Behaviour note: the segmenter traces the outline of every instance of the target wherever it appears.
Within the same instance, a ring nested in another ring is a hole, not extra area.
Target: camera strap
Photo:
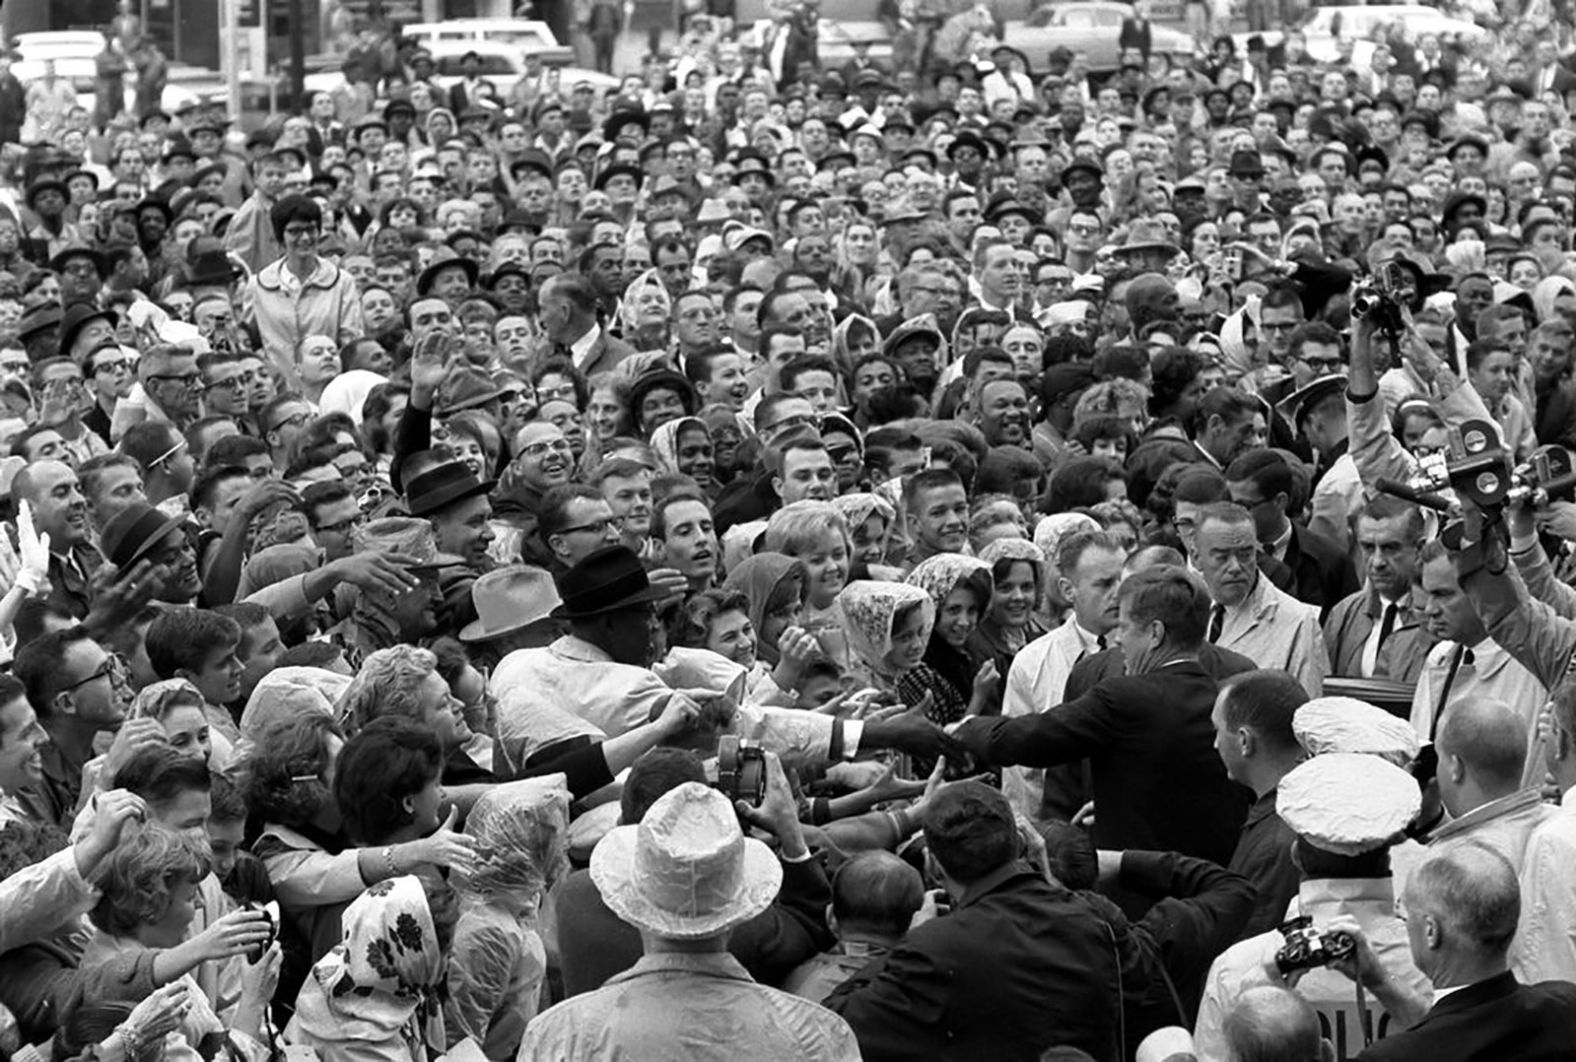
[[[1371,1014],[1367,1005],[1366,992],[1360,976],[1356,978],[1355,999],[1358,1015],[1358,1019],[1363,1039],[1364,1048],[1370,1047],[1374,1039],[1374,1032]]]
[[[1452,688],[1468,651],[1464,644],[1457,643],[1450,662],[1430,724],[1429,743],[1436,741],[1439,724],[1446,708]]]

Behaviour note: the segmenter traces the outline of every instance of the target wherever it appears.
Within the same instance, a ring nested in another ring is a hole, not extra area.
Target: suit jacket
[[[1378,1041],[1358,1057],[1358,1062],[1411,1062],[1425,1058],[1431,1062],[1472,1062],[1494,1059],[1514,1059],[1518,1062],[1551,1062],[1570,1059],[1576,1039],[1576,984],[1554,981],[1533,985],[1522,985],[1508,972],[1455,991],[1435,1004],[1424,1019],[1410,1029]]]
[[[998,1062],[1035,1062],[1051,1045],[1075,1046],[1099,1060],[1115,1060],[1120,995],[1112,930],[1081,897],[1049,882],[1022,862],[1012,862],[972,884],[950,913],[913,929],[899,945],[855,974],[824,1001],[824,1006],[841,1015],[854,1030],[865,1062],[992,1059]]]
[[[1385,606],[1376,590],[1365,588],[1345,598],[1330,610],[1324,621],[1324,635],[1330,659],[1332,676],[1362,677],[1362,655],[1376,624],[1381,624]],[[1399,602],[1395,626],[1377,654],[1373,677],[1415,684],[1435,641],[1423,625],[1424,602],[1416,589],[1407,599]]]
[[[1348,554],[1335,542],[1292,521],[1292,535],[1281,561],[1289,571],[1289,578],[1279,572],[1271,577],[1275,586],[1304,602],[1319,607],[1321,623],[1337,603],[1361,587]]]
[[[1147,63],[1153,45],[1150,20],[1127,17],[1123,19],[1119,34],[1118,46],[1120,51],[1131,49],[1138,49]]]
[[[1108,678],[1079,699],[1039,715],[967,719],[955,735],[972,752],[994,765],[1050,766],[1086,758],[1091,761],[1096,808],[1095,839],[1098,848],[1173,851],[1225,865],[1230,859],[1248,807],[1249,791],[1228,779],[1215,747],[1211,713],[1220,682],[1196,660],[1181,660],[1146,674]]]

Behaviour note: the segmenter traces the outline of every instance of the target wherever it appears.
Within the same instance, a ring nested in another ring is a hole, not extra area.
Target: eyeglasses
[[[117,654],[111,654],[105,657],[104,662],[85,678],[60,687],[64,691],[74,690],[102,678],[108,678],[113,685],[124,685],[130,671],[124,659]]]
[[[222,390],[240,393],[247,389],[248,382],[243,376],[236,376],[206,384],[209,390]]]
[[[303,411],[298,413],[277,422],[267,430],[274,431],[287,427],[297,427],[303,424],[312,417],[310,411]]]
[[[626,517],[612,517],[606,519],[594,521],[591,523],[564,528],[558,533],[563,534],[582,532],[589,532],[599,535],[605,534],[609,528],[622,532],[626,522]]]
[[[1281,323],[1265,321],[1260,320],[1260,331],[1277,334],[1290,332],[1298,327],[1298,323]]]
[[[99,361],[93,368],[94,375],[105,372],[112,372],[118,375],[129,372],[132,366],[128,359]]]
[[[356,528],[365,524],[367,520],[367,515],[361,512],[347,519],[330,524],[321,525],[316,529],[316,533],[339,534],[345,534]]]
[[[572,448],[569,442],[565,438],[551,441],[546,441],[530,444],[522,448],[520,456],[529,457],[541,457],[550,451],[557,452],[570,452]]]
[[[188,390],[202,390],[204,386],[200,372],[190,374],[169,374],[153,375],[148,378],[150,382],[161,383],[173,383],[178,387]]]

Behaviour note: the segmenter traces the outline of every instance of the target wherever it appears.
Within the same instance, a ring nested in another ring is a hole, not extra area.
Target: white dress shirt
[[[1436,715],[1443,697],[1452,703],[1465,699],[1493,699],[1505,703],[1524,720],[1528,735],[1528,755],[1522,782],[1524,786],[1542,785],[1545,775],[1543,744],[1538,734],[1538,717],[1547,698],[1547,690],[1537,677],[1491,639],[1486,639],[1471,647],[1472,661],[1462,661],[1452,681],[1449,674],[1458,643],[1444,640],[1430,650],[1415,690],[1410,717],[1415,730],[1423,741],[1432,741]]]
[[[1066,685],[1074,666],[1085,657],[1100,650],[1099,637],[1080,626],[1071,614],[1063,624],[1023,646],[1013,658],[1003,697],[1003,714],[1008,717],[1036,714],[1064,703]],[[1041,815],[1045,772],[1043,768],[1008,767],[1003,769],[1003,792],[1015,810],[1035,822]]]

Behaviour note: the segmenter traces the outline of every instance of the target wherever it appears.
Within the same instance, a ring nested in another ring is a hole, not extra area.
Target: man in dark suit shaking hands
[[[1040,705],[1038,715],[966,719],[956,726],[956,738],[979,758],[997,765],[1052,766],[1087,758],[1092,764],[1096,843],[1099,848],[1173,851],[1227,865],[1248,807],[1248,790],[1230,781],[1215,751],[1211,713],[1220,682],[1231,673],[1213,674],[1198,662],[1211,602],[1203,582],[1180,566],[1160,565],[1129,576],[1119,588],[1119,623],[1112,635],[1123,651],[1125,674],[1106,678],[1077,700],[1060,705]]]
[[[1534,985],[1519,984],[1509,969],[1508,954],[1519,921],[1520,897],[1516,874],[1505,857],[1480,843],[1451,846],[1426,861],[1411,876],[1404,895],[1409,942],[1414,962],[1434,985],[1432,1002],[1399,990],[1373,956],[1356,925],[1333,921],[1325,929],[1348,931],[1359,939],[1354,961],[1337,966],[1350,976],[1356,974],[1390,1014],[1399,1019],[1417,1016],[1409,1028],[1376,1042],[1359,1056],[1357,1062],[1463,1062],[1492,1059],[1544,1062],[1570,1058],[1576,1038],[1576,984],[1553,980]]]

